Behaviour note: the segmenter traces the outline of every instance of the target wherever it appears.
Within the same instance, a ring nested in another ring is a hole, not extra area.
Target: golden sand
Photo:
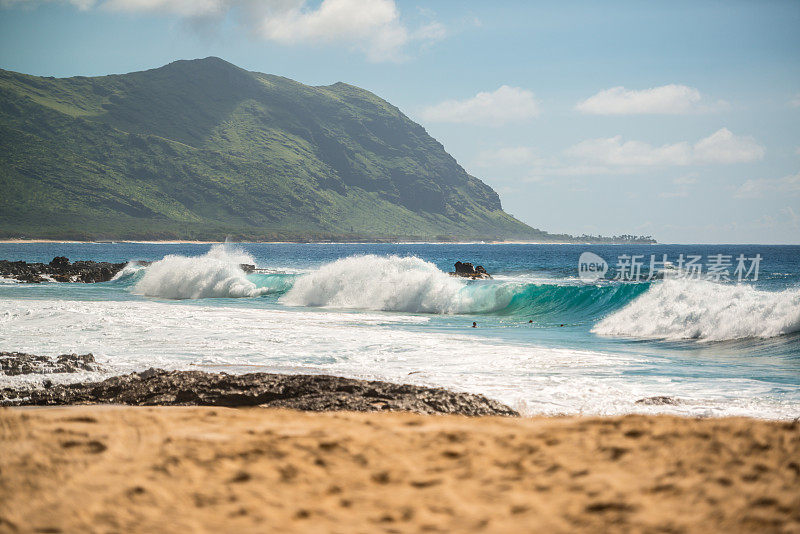
[[[0,410],[0,531],[5,532],[492,532],[800,532],[800,428],[799,424],[745,419],[688,419],[664,416],[530,418],[474,418],[387,413],[302,413],[282,410],[161,407],[80,407]]]

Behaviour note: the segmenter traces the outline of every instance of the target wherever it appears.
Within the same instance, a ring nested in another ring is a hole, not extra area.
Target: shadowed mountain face
[[[0,215],[0,236],[92,238],[222,238],[228,235],[253,239],[396,238],[508,238],[547,239],[549,235],[529,227],[503,212],[497,194],[481,181],[467,174],[439,143],[395,107],[367,91],[342,83],[313,88],[279,76],[248,72],[218,58],[178,62],[148,71],[99,77],[43,78],[0,70]]]

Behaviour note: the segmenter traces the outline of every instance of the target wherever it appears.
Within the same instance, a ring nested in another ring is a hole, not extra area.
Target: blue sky
[[[375,0],[0,0],[0,68],[40,75],[62,76],[119,73],[156,67],[177,59],[218,56],[247,69],[283,75],[314,86],[342,81],[370,89],[422,124],[467,170],[499,191],[505,209],[530,225],[554,232],[605,234],[651,234],[663,243],[800,243],[800,1],[474,2]]]

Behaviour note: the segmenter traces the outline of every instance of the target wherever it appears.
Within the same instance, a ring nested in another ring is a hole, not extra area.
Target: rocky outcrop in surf
[[[490,279],[491,277],[487,272],[483,266],[479,265],[475,268],[472,263],[457,261],[454,265],[454,272],[448,273],[452,276],[465,277],[475,279]]]
[[[92,283],[109,281],[120,271],[124,268],[127,262],[117,263],[86,261],[76,261],[71,263],[67,257],[59,256],[47,264],[43,263],[28,263],[24,261],[16,261],[0,260],[0,277],[12,279],[22,283],[39,283],[47,281]]]
[[[494,415],[517,416],[517,412],[502,404],[479,395],[449,391],[444,389],[352,379],[323,375],[286,375],[263,373],[236,375],[195,371],[167,371],[160,369],[151,369],[143,372],[113,377],[101,382],[90,382],[21,390],[9,388],[0,390],[0,406],[99,404],[206,406],[223,406],[227,407],[256,406],[293,409],[307,411],[406,411],[428,414],[454,414],[472,416]]]
[[[80,371],[97,371],[101,369],[91,353],[82,355],[74,354],[64,354],[53,358],[16,352],[0,352],[0,373],[9,376],[14,376],[30,374],[73,373]]]

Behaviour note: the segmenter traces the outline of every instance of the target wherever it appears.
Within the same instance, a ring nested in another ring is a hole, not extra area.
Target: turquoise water
[[[56,255],[100,261],[156,261],[145,269],[133,263],[115,280],[100,284],[0,284],[0,349],[46,354],[91,351],[112,373],[156,367],[201,368],[239,372],[254,370],[325,373],[438,385],[486,394],[530,413],[592,413],[667,412],[694,415],[749,415],[774,418],[800,417],[800,246],[660,245],[322,244],[243,244],[220,246],[193,244],[62,244],[0,244],[0,259],[49,262]],[[678,257],[700,256],[705,264],[717,253],[732,257],[728,271],[734,281],[683,280]],[[579,277],[578,259],[585,250],[599,255],[611,266],[606,276],[589,284]],[[458,259],[482,265],[495,277],[491,280],[464,281],[444,275]],[[643,269],[640,280],[613,280],[619,257],[642,255]],[[738,256],[760,257],[758,276],[737,282],[734,270]],[[634,403],[639,398],[665,394],[681,400],[677,406],[649,407]],[[650,255],[672,262],[665,275],[648,279]],[[237,264],[254,263],[260,271],[246,275]]]

